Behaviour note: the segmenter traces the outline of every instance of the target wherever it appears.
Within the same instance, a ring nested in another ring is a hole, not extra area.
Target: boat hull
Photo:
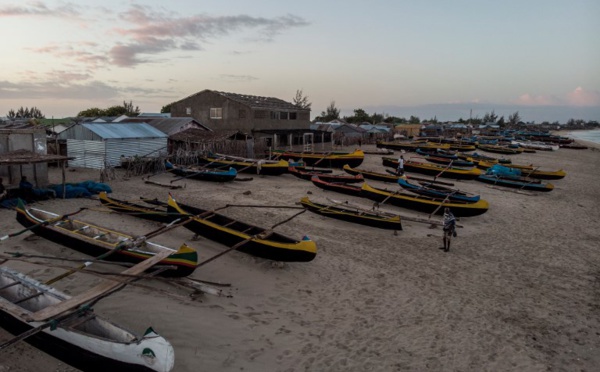
[[[293,159],[297,161],[301,159],[303,163],[309,166],[316,166],[334,168],[341,168],[347,164],[353,167],[359,166],[364,160],[364,152],[361,150],[357,150],[351,153],[311,153],[282,151],[275,151],[273,152],[276,157],[282,159]]]
[[[32,228],[31,231],[37,235],[53,242],[88,255],[96,257],[107,253],[116,247],[112,244],[104,244],[87,236],[75,233],[71,234],[42,224],[44,220],[38,219],[21,206],[18,206],[16,219],[23,226],[27,228]],[[176,268],[164,271],[159,275],[167,277],[182,277],[187,276],[195,271],[197,262],[197,251],[188,248],[183,251],[176,251],[166,259],[160,261],[159,265],[169,265]],[[152,253],[145,253],[140,250],[136,250],[120,249],[102,259],[109,261],[132,263],[139,263],[151,257]],[[116,232],[114,234],[125,235]],[[149,242],[145,244],[153,244]]]
[[[68,364],[83,371],[132,371],[147,372],[152,371],[167,372],[172,370],[174,363],[174,349],[168,342],[153,331],[140,339],[126,330],[96,315],[89,309],[73,317],[72,323],[68,321],[56,322],[56,328],[48,327],[25,339],[27,343]],[[69,297],[51,287],[42,284],[10,269],[2,268],[0,282],[3,289],[0,293],[0,326],[13,335],[18,335],[45,324],[41,322],[28,322],[23,317],[30,313],[22,304],[16,305],[19,299],[27,298],[30,293],[42,292],[36,301],[44,301],[46,296],[63,301]],[[96,327],[103,336],[88,332],[83,323],[94,322],[90,327]],[[120,335],[121,340],[110,338],[112,334]],[[18,287],[9,285],[16,281]],[[27,285],[21,284],[24,279]]]
[[[401,220],[399,216],[389,217],[378,215],[375,213],[369,213],[357,211],[352,211],[348,209],[330,205],[324,205],[310,201],[308,197],[301,198],[301,205],[311,212],[327,217],[349,222],[382,229],[398,230],[402,230]]]
[[[466,169],[440,166],[432,164],[415,162],[409,161],[405,161],[404,166],[405,171],[413,172],[428,175],[439,177],[464,180],[472,180],[476,178],[483,173],[477,168]],[[396,168],[399,162],[395,159],[383,157],[382,160],[384,166],[392,167]]]
[[[514,179],[498,177],[491,175],[482,175],[477,178],[478,181],[499,186],[520,189],[524,190],[533,191],[548,192],[553,190],[554,186],[549,183],[542,183],[524,182]]]
[[[475,203],[443,202],[443,199],[438,199],[423,197],[413,197],[391,191],[374,188],[365,183],[362,187],[362,196],[378,202],[382,202],[404,208],[415,210],[426,213],[435,213],[442,216],[444,212],[444,207],[449,207],[454,215],[458,217],[470,217],[480,215],[488,211],[489,206],[488,202],[482,199]]]

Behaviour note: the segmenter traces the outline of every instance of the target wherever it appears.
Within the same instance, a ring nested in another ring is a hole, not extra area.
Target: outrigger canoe
[[[487,145],[479,144],[477,147],[478,149],[483,150],[488,152],[504,154],[519,154],[523,152],[523,148],[511,148],[506,146],[496,145]]]
[[[486,200],[482,199],[474,203],[470,203],[455,201],[446,201],[440,198],[433,198],[425,196],[413,196],[397,191],[393,191],[371,187],[367,183],[363,183],[362,188],[362,196],[378,202],[383,202],[400,207],[427,213],[435,213],[441,215],[444,213],[444,207],[449,207],[454,215],[458,217],[468,217],[480,215],[486,212],[489,208],[489,204]]]
[[[447,178],[469,180],[475,179],[483,173],[480,169],[474,168],[445,167],[445,166],[407,160],[404,163],[404,170],[406,171]],[[398,160],[393,158],[383,157],[382,159],[384,167],[385,166],[397,168],[398,164]]]
[[[534,191],[548,192],[554,190],[554,185],[550,183],[543,183],[538,180],[524,177],[520,177],[514,176],[506,177],[494,174],[484,174],[477,178],[478,181],[499,186],[514,188],[525,190]]]
[[[233,167],[239,172],[263,175],[268,175],[275,176],[287,173],[289,165],[287,161],[283,160],[253,159],[221,154],[211,154],[199,159],[203,166],[212,168],[223,167]]]
[[[296,167],[289,167],[288,172],[293,175],[301,179],[310,181],[313,176],[317,176],[321,179],[327,182],[357,183],[365,181],[362,175],[335,174],[325,173],[321,173],[317,171],[307,171],[295,168]]]
[[[63,219],[60,215],[50,212],[35,208],[26,208],[20,199],[16,209],[16,218],[19,223],[37,235],[64,246],[95,257],[105,254],[110,251],[114,250],[113,254],[108,255],[105,260],[110,261],[136,263],[146,260],[159,252],[169,251],[173,252],[168,257],[160,261],[158,265],[170,265],[176,269],[165,271],[160,275],[170,277],[181,277],[190,275],[196,268],[198,262],[197,251],[184,244],[177,250],[148,241],[143,241],[138,244],[133,236],[102,227],[86,222],[69,218]],[[115,249],[120,245],[124,245],[124,249]],[[124,244],[130,242],[135,244]]]
[[[361,195],[361,187],[355,185],[338,182],[327,182],[321,179],[317,176],[313,176],[310,181],[316,186],[324,190],[329,191],[333,191],[341,193],[348,195],[360,197]]]
[[[417,149],[428,150],[442,149],[443,150],[450,150],[450,144],[442,144],[427,142],[377,142],[376,147],[379,148],[385,148],[395,150],[416,151]]]
[[[146,206],[111,198],[105,193],[100,192],[99,197],[103,205],[113,210],[138,217],[163,222],[168,222],[183,216],[193,216],[192,220],[183,226],[196,234],[225,245],[231,247],[239,243],[245,242],[237,250],[254,256],[277,261],[294,262],[308,262],[316,258],[317,248],[315,242],[306,237],[299,240],[250,224],[240,221],[212,211],[177,203],[175,199],[170,195],[167,203],[151,200],[145,200],[153,206]]]
[[[300,161],[309,166],[316,166],[334,168],[341,168],[346,164],[355,167],[360,165],[364,160],[364,151],[357,149],[351,153],[333,152],[297,152],[281,150],[272,150],[272,156],[278,159],[287,159],[285,160],[293,159],[296,161]]]
[[[480,200],[480,195],[476,195],[459,190],[441,186],[431,183],[421,182],[417,185],[409,182],[406,178],[399,178],[398,181],[399,186],[406,190],[416,194],[445,199],[447,198],[452,201],[460,201],[470,203],[474,203]]]
[[[561,169],[557,171],[546,171],[538,169],[538,167],[531,165],[505,164],[501,166],[513,170],[519,174],[516,175],[539,179],[550,180],[556,180],[564,178],[566,176],[566,172]],[[498,167],[498,165],[482,161],[477,164],[479,168],[488,170],[494,167]]]
[[[82,308],[72,317],[59,321],[27,338],[26,342],[68,364],[83,371],[145,371],[168,372],[173,369],[175,357],[172,345],[149,327],[143,336],[139,336],[99,316],[91,309]],[[0,327],[15,335],[20,335],[35,328],[46,325],[45,321],[30,321],[34,314],[61,305],[72,297],[23,274],[5,267],[0,267]]]
[[[167,170],[176,175],[184,178],[188,178],[196,180],[219,182],[229,182],[234,180],[237,175],[236,168],[230,167],[226,170],[223,170],[211,168],[206,168],[198,166],[192,166],[186,167],[175,165],[167,161],[165,164]]]
[[[342,204],[328,205],[317,203],[312,201],[307,197],[303,197],[300,202],[303,207],[310,211],[323,216],[350,222],[383,229],[402,230],[401,218],[397,215],[384,214],[376,211],[360,210]]]
[[[397,183],[400,176],[390,174],[386,173],[382,173],[361,169],[357,168],[353,168],[347,165],[346,164],[343,168],[345,172],[346,172],[352,175],[362,175],[363,179],[368,179],[391,183]]]

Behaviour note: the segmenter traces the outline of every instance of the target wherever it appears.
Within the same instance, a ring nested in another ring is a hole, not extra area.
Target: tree
[[[304,96],[303,93],[303,89],[302,91],[301,89],[296,91],[296,95],[293,99],[293,104],[298,107],[304,109],[310,109],[312,104],[312,103],[308,101],[308,96]]]
[[[326,111],[321,112],[320,119],[322,121],[327,122],[331,121],[335,119],[339,119],[340,110],[336,108],[335,103],[335,101],[331,101],[330,105],[327,107]]]
[[[134,117],[139,115],[140,113],[139,107],[137,106],[134,107],[132,101],[130,100],[128,104],[126,101],[123,101],[123,106],[125,109],[125,115]]]
[[[367,113],[366,111],[361,108],[359,108],[354,110],[354,115],[350,117],[345,117],[344,120],[350,123],[362,123],[366,121],[369,121],[370,117]]]
[[[30,108],[26,107],[24,108],[21,106],[16,112],[12,109],[9,110],[7,117],[12,120],[17,119],[31,119],[29,118],[38,119],[44,119],[45,117],[39,109],[35,106]]]
[[[104,110],[94,107],[95,108],[90,108],[79,112],[77,115],[79,117],[97,117],[104,116]]]
[[[118,105],[112,106],[106,109],[92,108],[87,109],[79,112],[77,116],[80,117],[92,117],[111,116],[115,116],[126,115],[131,117],[134,116],[138,116],[140,113],[139,107],[133,105],[132,101],[127,102],[123,100],[123,105]]]
[[[495,113],[493,109],[491,113],[486,113],[482,119],[483,123],[496,123],[496,122],[498,119],[498,115],[496,114]]]
[[[517,110],[516,112],[510,115],[509,114],[508,122],[510,126],[516,126],[521,120],[521,119]]]
[[[171,103],[162,107],[160,112],[163,113],[169,113],[171,112],[171,108],[172,104]]]
[[[412,114],[409,120],[409,123],[412,124],[420,124],[420,118],[415,116],[412,116]]]

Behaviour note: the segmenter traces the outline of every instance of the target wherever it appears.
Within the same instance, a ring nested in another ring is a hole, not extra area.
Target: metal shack
[[[99,169],[110,167],[119,166],[121,157],[148,156],[158,156],[162,153],[166,153],[168,136],[164,133],[145,123],[82,123],[71,127],[60,133],[58,138],[67,140],[67,156],[77,158],[68,162],[69,166]]]

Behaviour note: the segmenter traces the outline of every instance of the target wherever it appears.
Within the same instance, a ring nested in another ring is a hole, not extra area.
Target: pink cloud
[[[569,105],[576,106],[600,106],[600,92],[596,91],[586,91],[581,87],[577,87],[575,90],[567,94],[567,101]]]
[[[34,16],[60,17],[69,16],[71,17],[80,15],[77,5],[70,3],[65,4],[54,8],[50,8],[40,1],[34,1],[21,5],[9,5],[0,7],[0,17]]]
[[[560,100],[553,96],[545,95],[532,95],[527,93],[522,95],[517,99],[515,103],[520,105],[535,106],[542,106],[561,105]]]

